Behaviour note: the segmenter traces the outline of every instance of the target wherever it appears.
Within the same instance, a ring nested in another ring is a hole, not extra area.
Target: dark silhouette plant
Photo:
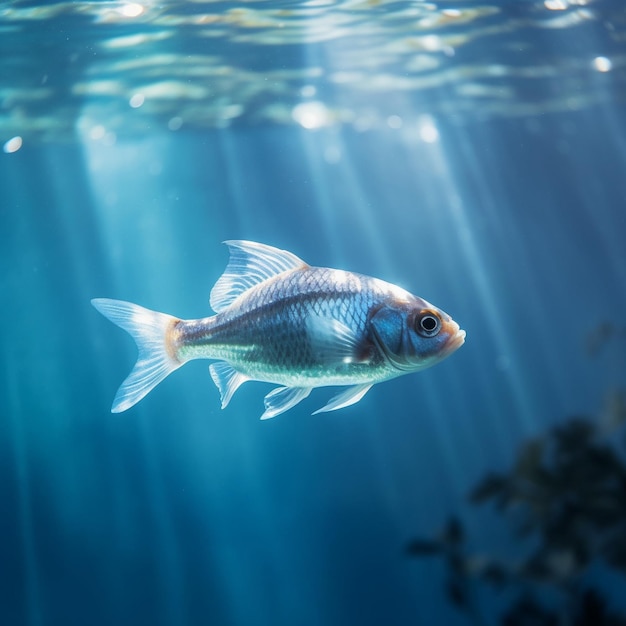
[[[524,556],[514,561],[470,554],[466,546],[464,529],[460,520],[453,516],[434,539],[415,538],[406,547],[411,557],[442,557],[446,565],[446,588],[448,599],[476,625],[499,624],[503,626],[626,626],[626,615],[608,609],[610,598],[606,589],[592,581],[591,568],[602,568],[620,577],[626,576],[626,393],[611,392],[603,415],[597,418],[574,417],[524,444],[510,472],[488,474],[472,492],[469,500],[474,504],[490,503],[511,526],[517,542],[526,548]],[[476,591],[482,585],[505,591],[512,602],[496,617],[487,620],[475,598]]]

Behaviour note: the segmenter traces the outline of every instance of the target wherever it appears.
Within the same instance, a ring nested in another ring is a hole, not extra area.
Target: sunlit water
[[[575,414],[602,415],[606,394],[626,384],[626,116],[626,13],[621,2],[547,0],[509,3],[343,2],[123,2],[5,3],[0,7],[0,271],[0,414],[0,623],[33,625],[104,624],[321,625],[466,624],[445,594],[445,571],[437,560],[409,560],[404,547],[413,536],[433,534],[453,512],[465,521],[473,548],[512,557],[519,548],[491,512],[467,505],[467,492],[489,471],[511,467],[520,443]],[[186,318],[208,316],[208,293],[227,263],[225,239],[252,239],[290,250],[311,264],[357,270],[398,284],[448,311],[469,334],[461,350],[431,370],[375,386],[360,403],[341,412],[310,416],[332,393],[323,389],[277,419],[258,422],[268,385],[248,382],[223,412],[205,363],[193,362],[171,376],[130,412],[110,415],[112,397],[136,358],[133,343],[89,305],[92,296],[125,299]],[[503,597],[480,596],[490,623],[496,624]]]
[[[113,135],[259,124],[299,124],[306,128],[345,124],[361,130],[406,124],[420,132],[424,114],[442,115],[448,120],[519,116],[578,110],[624,96],[624,12],[620,2],[549,0],[534,2],[484,3],[355,1],[313,2],[143,2],[51,2],[39,6],[32,2],[13,2],[0,9],[3,61],[0,94],[3,102],[0,132],[55,137],[76,133],[85,139],[110,141]]]

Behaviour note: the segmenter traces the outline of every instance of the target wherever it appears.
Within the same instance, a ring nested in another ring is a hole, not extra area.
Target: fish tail
[[[150,310],[128,302],[103,298],[91,299],[92,305],[108,319],[128,332],[136,342],[138,350],[138,357],[135,366],[118,390],[111,409],[113,413],[123,412],[138,402],[173,371],[184,364],[176,358],[176,353],[171,336],[173,328],[179,320],[172,316]]]

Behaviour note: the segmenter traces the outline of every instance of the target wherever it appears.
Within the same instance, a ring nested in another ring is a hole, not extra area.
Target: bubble
[[[552,11],[560,10],[564,10],[568,8],[568,2],[565,0],[544,0],[544,6],[549,10],[554,10]]]
[[[180,129],[183,125],[183,121],[181,117],[175,116],[168,121],[168,129],[172,131],[176,131]]]
[[[317,101],[301,103],[293,107],[292,114],[293,119],[306,129],[315,129],[330,124],[330,113],[326,106],[321,102]]]
[[[137,108],[141,107],[144,103],[145,102],[145,98],[143,94],[139,93],[135,94],[130,98],[129,103],[132,108]]]
[[[597,56],[593,61],[593,66],[597,71],[602,72],[609,72],[612,68],[612,64],[611,60],[606,57],[602,56]]]
[[[15,136],[4,143],[3,147],[3,151],[7,154],[17,152],[22,146],[23,141],[21,136]]]
[[[420,138],[427,143],[435,143],[439,138],[439,133],[434,120],[430,115],[422,115],[418,121],[418,130]]]
[[[145,9],[143,5],[136,3],[128,3],[123,5],[119,8],[119,12],[125,17],[138,17],[144,13]]]

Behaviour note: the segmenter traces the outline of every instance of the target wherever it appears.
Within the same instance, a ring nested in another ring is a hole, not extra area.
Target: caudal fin
[[[110,412],[117,413],[125,411],[141,400],[146,395],[161,381],[183,364],[170,355],[167,344],[167,334],[177,320],[175,317],[150,310],[128,302],[103,298],[90,300],[94,307],[110,320],[128,332],[136,342],[138,350],[138,357],[135,366],[118,390]]]

